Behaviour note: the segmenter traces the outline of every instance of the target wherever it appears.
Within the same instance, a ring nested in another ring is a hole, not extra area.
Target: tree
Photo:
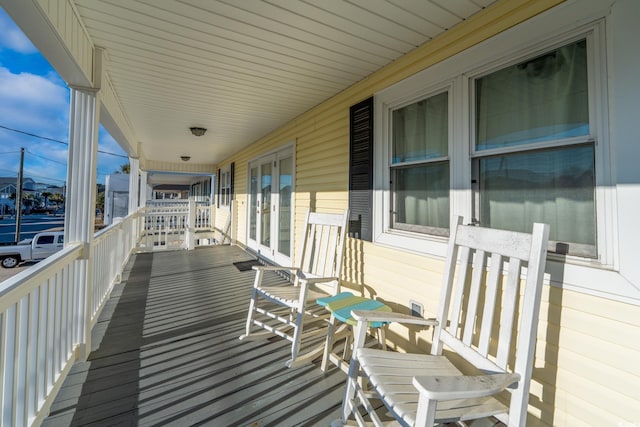
[[[96,209],[98,209],[101,211],[99,212],[104,212],[105,196],[105,192],[103,191],[99,191],[96,196]]]
[[[126,164],[122,164],[119,171],[116,171],[116,173],[129,174],[130,172],[130,164],[128,163]]]
[[[46,192],[42,192],[41,195],[44,199],[44,207],[46,208],[48,204],[49,199],[52,195],[52,193],[50,192],[44,191]]]
[[[58,193],[53,193],[49,198],[50,201],[54,203],[56,203],[57,206],[62,203],[64,202],[64,197],[62,194]]]
[[[22,199],[24,204],[27,211],[30,211],[33,206],[36,202],[37,200],[34,194],[32,193],[23,193],[23,195]]]

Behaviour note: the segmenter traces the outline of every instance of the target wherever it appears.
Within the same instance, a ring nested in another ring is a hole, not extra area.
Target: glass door
[[[291,238],[292,232],[293,156],[290,149],[285,151],[261,158],[249,164],[249,192],[248,215],[248,245],[261,255],[280,264],[290,262],[292,242]]]
[[[272,196],[273,191],[272,188],[272,169],[271,162],[267,162],[260,165],[260,182],[261,202],[259,206],[260,217],[259,222],[260,237],[259,241],[261,246],[267,248],[271,248],[271,226]]]

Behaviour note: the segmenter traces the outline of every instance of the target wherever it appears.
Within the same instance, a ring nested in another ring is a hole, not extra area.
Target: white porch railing
[[[213,224],[211,212],[211,207],[208,202],[200,202],[179,200],[177,201],[148,201],[144,210],[143,232],[141,242],[141,246],[149,250],[164,250],[191,249],[202,242],[213,242]]]
[[[86,328],[92,327],[113,287],[120,279],[122,269],[135,246],[139,235],[138,214],[136,213],[96,234],[92,248],[86,248],[78,244],[70,244],[58,253],[7,280],[0,285],[0,401],[1,405],[0,426],[22,426],[39,425],[47,414],[52,403],[67,374],[85,346]],[[92,268],[92,287],[80,279],[85,268]]]

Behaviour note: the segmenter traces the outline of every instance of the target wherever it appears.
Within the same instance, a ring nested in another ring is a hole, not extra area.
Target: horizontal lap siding
[[[410,301],[420,302],[424,307],[424,317],[429,318],[436,317],[444,265],[444,261],[395,250],[370,243],[364,241],[364,261],[366,268],[364,276],[365,287],[374,289],[376,297],[392,307],[395,311],[408,314]],[[402,351],[430,351],[428,346],[433,332],[431,328],[421,330],[415,327],[410,327],[408,332],[406,326],[392,325],[387,338],[393,341],[392,347]]]
[[[630,305],[555,287],[545,287],[538,331],[538,345],[531,393],[541,401],[532,405],[543,409],[545,423],[531,421],[531,425],[577,425],[621,425],[632,422],[640,423],[640,368],[637,362],[640,358],[640,326],[636,323],[640,316],[640,308]],[[554,416],[548,415],[555,408]]]
[[[529,425],[620,425],[624,422],[640,423],[640,374],[637,362],[640,358],[640,308],[554,287],[545,286],[538,335],[538,348],[532,390]],[[236,161],[236,195],[238,202],[238,235],[242,243],[246,240],[246,211],[247,161],[296,140],[295,222],[297,239],[307,209],[311,206],[322,211],[337,211],[348,207],[349,107],[369,97],[375,93],[443,59],[459,52],[554,5],[557,1],[510,1],[499,3],[475,16],[426,45],[414,51],[280,128],[227,161]],[[434,317],[438,306],[443,261],[417,255],[355,239],[347,239],[344,276],[345,286],[383,300],[399,312],[408,312],[409,300],[424,304],[425,317]],[[404,330],[393,328],[389,335],[399,350],[421,348],[427,350],[432,330],[414,331],[409,334]]]

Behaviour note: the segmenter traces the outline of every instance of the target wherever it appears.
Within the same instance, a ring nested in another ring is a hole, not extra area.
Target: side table
[[[389,312],[393,311],[390,307],[376,300],[354,295],[350,292],[343,292],[333,296],[316,299],[317,304],[324,307],[331,313],[321,368],[324,371],[326,371],[329,360],[346,373],[348,371],[350,351],[353,333],[351,328],[357,324],[351,315],[351,310],[372,310]],[[385,327],[387,322],[370,322],[369,327],[377,330],[378,338],[379,342],[383,349],[386,349]],[[341,356],[333,352],[336,341],[345,338],[344,350]],[[336,329],[336,320],[340,321],[341,325]]]

